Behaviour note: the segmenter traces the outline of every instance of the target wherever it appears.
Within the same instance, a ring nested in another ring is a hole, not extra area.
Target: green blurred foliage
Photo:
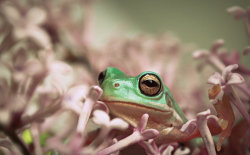
[[[32,133],[31,135],[30,129],[27,129],[23,131],[22,136],[23,141],[27,144],[32,144],[33,142]],[[43,148],[46,144],[46,140],[51,136],[50,134],[45,132],[46,133],[42,133],[40,137],[40,143],[42,147],[43,145]]]
[[[33,139],[31,133],[29,129],[27,129],[23,131],[22,136],[23,141],[27,144],[31,144],[33,141]]]

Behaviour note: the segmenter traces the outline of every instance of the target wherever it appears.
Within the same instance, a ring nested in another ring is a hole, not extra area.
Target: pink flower
[[[146,127],[149,115],[148,114],[144,114],[141,118],[140,122],[138,124],[137,128],[135,128],[132,134],[125,138],[121,140],[109,147],[102,150],[97,153],[99,155],[109,154],[115,152],[135,143],[146,140],[156,137],[159,133],[157,130],[153,129],[145,129],[145,127]]]
[[[220,39],[219,39],[215,41],[212,46],[211,45],[210,51],[206,50],[200,50],[196,51],[193,53],[193,57],[196,59],[201,59],[206,60],[204,61],[214,66],[216,69],[221,70],[226,66],[220,61],[220,60],[218,56],[219,48],[223,46],[224,44],[224,40]],[[201,64],[200,68],[202,68],[204,65],[205,64]]]
[[[234,19],[240,19],[245,18],[247,20],[249,17],[250,19],[250,14],[249,16],[250,12],[250,8],[248,7],[246,10],[238,6],[234,6],[229,8],[228,7],[227,12],[231,14],[236,18]]]
[[[232,71],[238,68],[238,65],[237,64],[231,65],[230,65],[226,67],[222,70],[222,74],[217,73],[217,72],[212,75],[208,80],[208,83],[215,85],[220,85],[222,89],[222,91],[215,97],[214,101],[212,100],[213,104],[217,102],[217,100],[222,100],[222,99],[224,92],[228,94],[229,95],[231,100],[238,109],[248,122],[250,125],[250,117],[239,97],[232,86],[233,85],[238,85],[244,82],[244,79],[240,74],[236,73],[232,73]]]
[[[84,85],[78,85],[71,88],[64,94],[64,98],[62,103],[65,109],[68,109],[73,111],[79,115],[80,115],[81,111],[82,108],[84,104],[83,102],[86,98],[87,92],[88,92],[88,88],[87,86],[83,84]]]
[[[235,18],[236,19],[243,19],[245,23],[246,27],[246,32],[247,30],[248,37],[250,37],[250,9],[249,5],[246,9],[244,9],[238,6],[235,6],[231,7],[228,9],[227,10],[228,13],[232,14]]]
[[[250,46],[249,46],[245,48],[243,52],[244,55],[246,55],[250,53]]]
[[[101,127],[101,129],[97,136],[90,145],[84,148],[83,150],[83,154],[94,154],[109,145],[110,145],[111,136],[109,134],[112,130],[116,129],[117,130],[124,130],[128,128],[128,123],[123,120],[119,118],[115,118],[111,120],[110,119],[109,115],[105,112],[101,110],[95,110],[93,113],[93,122]]]
[[[138,143],[145,149],[145,150],[148,155],[171,155],[176,148],[178,147],[178,143],[163,144],[158,147],[154,141],[153,139],[149,139],[148,141],[142,141]]]
[[[244,79],[240,74],[236,73],[232,73],[232,71],[237,69],[238,67],[238,65],[236,64],[232,65],[227,66],[224,70],[223,68],[222,74],[218,73],[219,72],[215,72],[212,76],[209,77],[208,82],[210,84],[216,85],[218,84],[222,86],[223,87],[227,87],[225,86],[231,85],[240,84],[244,82]]]
[[[52,50],[43,50],[39,52],[39,56],[41,60],[44,64],[45,65],[47,70],[48,70],[48,75],[45,80],[43,84],[43,85],[40,86],[38,91],[41,93],[49,93],[52,95],[56,96],[60,95],[60,96],[64,94],[73,83],[74,81],[74,73],[72,67],[68,64],[66,62],[60,61],[56,59]]]
[[[6,17],[8,21],[14,28],[14,35],[18,41],[19,40],[29,38],[33,39],[38,45],[45,49],[50,49],[52,46],[50,38],[46,32],[46,31],[41,28],[41,25],[45,22],[46,18],[46,14],[45,11],[40,8],[35,7],[30,9],[25,16],[22,16],[20,12],[15,8],[10,5],[5,5],[2,7],[3,11],[3,12]]]

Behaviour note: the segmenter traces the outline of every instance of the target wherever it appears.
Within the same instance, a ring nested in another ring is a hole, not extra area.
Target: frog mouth
[[[123,105],[133,106],[137,108],[139,108],[149,110],[149,109],[154,111],[166,113],[170,113],[173,111],[166,109],[166,107],[163,108],[165,109],[161,109],[148,106],[140,104],[135,102],[119,101],[111,101],[103,100],[104,103],[107,104],[108,108],[109,106],[109,104],[119,104],[125,106]]]

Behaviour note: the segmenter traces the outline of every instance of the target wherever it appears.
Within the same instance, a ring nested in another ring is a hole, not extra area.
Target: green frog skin
[[[159,131],[159,135],[155,139],[156,143],[160,144],[179,141],[177,142],[184,142],[198,136],[197,133],[192,135],[182,132],[179,130],[182,126],[187,120],[177,104],[173,96],[158,74],[150,71],[144,72],[136,76],[128,76],[120,70],[113,67],[109,67],[104,71],[99,74],[98,81],[100,86],[103,90],[103,95],[102,93],[101,99],[109,108],[112,115],[122,118],[134,127],[136,127],[142,115],[146,113],[149,114],[149,118],[147,128],[151,128],[155,129]]]

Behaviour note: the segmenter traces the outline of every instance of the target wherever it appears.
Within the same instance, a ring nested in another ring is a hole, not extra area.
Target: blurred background
[[[183,1],[159,0],[158,1],[142,0],[132,1],[134,0],[108,0],[102,1],[100,0],[95,2],[94,7],[95,23],[95,38],[98,44],[102,44],[107,42],[107,38],[117,34],[117,32],[122,32],[128,36],[134,36],[135,34],[146,33],[153,35],[159,34],[165,32],[170,32],[177,36],[182,42],[195,44],[195,45],[200,48],[208,49],[213,41],[222,37],[225,41],[227,49],[242,51],[249,43],[243,20],[236,21],[231,15],[227,13],[227,8],[234,6],[238,6],[245,8],[250,5],[250,1],[246,0],[223,0],[199,1],[195,0]],[[242,58],[245,64],[250,56]],[[81,9],[81,6],[77,5],[78,9]]]

